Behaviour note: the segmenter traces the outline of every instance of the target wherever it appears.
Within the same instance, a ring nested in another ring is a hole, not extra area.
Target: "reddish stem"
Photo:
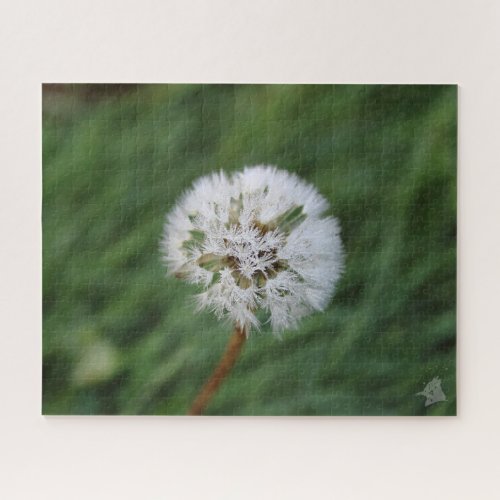
[[[235,329],[229,341],[225,351],[218,365],[211,376],[205,384],[194,401],[188,413],[190,415],[202,415],[206,407],[217,390],[234,365],[246,339],[245,331],[236,326]]]

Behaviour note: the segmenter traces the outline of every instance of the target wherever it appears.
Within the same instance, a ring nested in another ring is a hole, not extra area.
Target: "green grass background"
[[[195,178],[221,168],[229,172],[252,164],[272,164],[296,173],[315,185],[331,203],[331,213],[340,220],[346,259],[345,272],[329,308],[302,321],[300,330],[287,332],[280,341],[267,328],[251,335],[237,364],[206,411],[211,415],[452,415],[456,413],[455,309],[456,299],[456,154],[457,88],[451,86],[305,85],[45,85],[43,95],[43,408],[44,414],[184,414],[223,351],[231,330],[208,313],[194,314],[192,294],[198,290],[166,275],[158,250],[165,215]],[[414,395],[438,375],[448,400],[425,408],[423,397]]]

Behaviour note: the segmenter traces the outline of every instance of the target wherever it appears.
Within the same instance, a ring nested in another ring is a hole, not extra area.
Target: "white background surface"
[[[0,499],[323,499],[499,499],[500,458],[499,404],[500,188],[499,154],[500,80],[500,1],[393,0],[309,1],[161,1],[0,1],[0,268]],[[455,418],[61,418],[41,417],[41,82],[212,82],[459,83],[459,416]]]

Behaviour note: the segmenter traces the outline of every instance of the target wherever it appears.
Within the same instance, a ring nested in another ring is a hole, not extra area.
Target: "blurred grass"
[[[192,287],[165,276],[158,249],[165,214],[196,177],[221,168],[227,171],[258,163],[273,164],[294,172],[315,184],[332,205],[331,213],[340,219],[346,254],[346,271],[328,311],[308,317],[297,332],[287,332],[280,342],[266,329],[251,336],[235,369],[209,407],[208,414],[237,415],[452,415],[456,413],[455,318],[456,226],[456,86],[305,85],[146,85],[142,86],[44,85],[43,130],[43,410],[44,414],[183,414],[222,354],[231,327],[217,322],[210,314],[193,314]],[[441,377],[447,401],[424,408],[424,398],[415,396],[435,375]]]

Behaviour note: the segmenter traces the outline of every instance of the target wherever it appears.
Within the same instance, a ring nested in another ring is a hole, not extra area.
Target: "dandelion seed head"
[[[261,310],[275,333],[297,327],[299,320],[312,312],[324,310],[333,295],[335,285],[342,271],[343,259],[339,225],[335,217],[323,216],[329,205],[314,187],[293,174],[270,166],[248,167],[230,176],[220,172],[199,178],[183,196],[167,217],[162,242],[162,251],[169,273],[201,287],[202,291],[196,296],[199,309],[211,310],[219,319],[229,319],[248,333],[252,327],[259,328],[262,321],[256,317]]]

